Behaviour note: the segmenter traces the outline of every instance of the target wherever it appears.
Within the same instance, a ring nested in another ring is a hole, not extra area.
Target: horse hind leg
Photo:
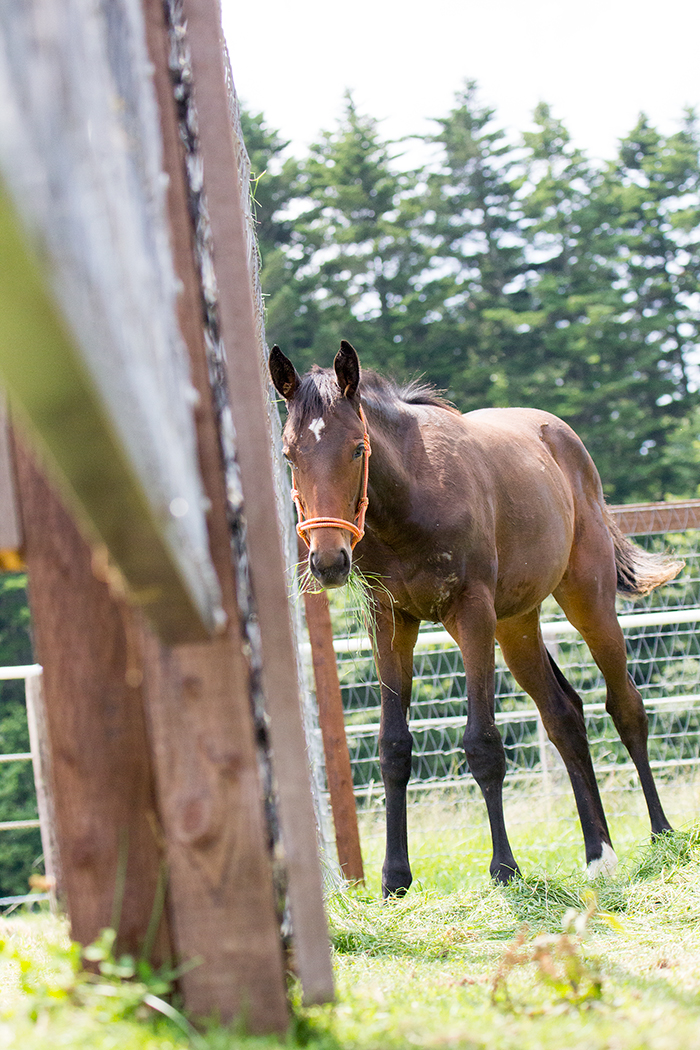
[[[505,660],[517,682],[535,701],[550,739],[562,757],[571,782],[583,834],[588,875],[592,878],[599,874],[613,874],[617,864],[593,768],[585,726],[582,702],[545,648],[539,627],[539,611],[535,609],[526,615],[498,623],[497,637]]]
[[[672,829],[662,807],[648,758],[648,719],[641,696],[628,673],[625,643],[614,606],[614,597],[602,594],[590,576],[579,586],[574,587],[570,580],[555,592],[555,596],[569,620],[581,634],[606,682],[606,708],[637,770],[649,813],[652,837]]]

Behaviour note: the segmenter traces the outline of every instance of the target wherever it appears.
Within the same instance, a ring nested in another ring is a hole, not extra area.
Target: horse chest
[[[396,607],[417,619],[440,622],[445,611],[464,588],[466,583],[463,560],[448,550],[441,550],[429,556],[401,558],[386,552],[375,559],[362,559],[361,569],[370,579],[375,575],[382,587],[389,591]]]

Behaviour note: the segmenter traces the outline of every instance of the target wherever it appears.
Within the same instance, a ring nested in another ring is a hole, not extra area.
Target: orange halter
[[[311,530],[321,528],[339,528],[351,532],[351,549],[363,538],[366,512],[369,503],[368,494],[369,458],[371,454],[371,447],[366,418],[363,409],[359,405],[359,415],[363,425],[364,458],[362,488],[354,523],[338,518],[315,518],[304,520],[304,510],[300,494],[296,488],[292,487],[291,494],[296,506],[298,516],[297,533],[310,548],[310,541],[305,533]]]

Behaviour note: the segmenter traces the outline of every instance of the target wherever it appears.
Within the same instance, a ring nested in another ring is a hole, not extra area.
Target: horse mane
[[[370,369],[362,369],[359,391],[363,402],[384,413],[394,414],[400,411],[401,405],[428,405],[459,414],[459,410],[446,400],[436,388],[421,379],[415,379],[403,385]],[[293,400],[289,406],[294,425],[302,425],[307,418],[321,416],[342,396],[334,371],[315,365],[302,378]]]

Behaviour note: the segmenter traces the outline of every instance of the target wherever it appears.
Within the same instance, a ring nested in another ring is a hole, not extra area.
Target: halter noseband
[[[304,510],[300,494],[293,485],[291,494],[297,508],[298,522],[296,529],[298,534],[310,548],[310,541],[305,533],[311,530],[321,528],[337,528],[349,531],[352,537],[351,549],[363,538],[366,512],[369,503],[368,492],[369,458],[371,454],[371,447],[366,418],[363,409],[359,405],[359,416],[363,426],[364,458],[362,488],[354,523],[346,520],[332,517],[304,519]]]

